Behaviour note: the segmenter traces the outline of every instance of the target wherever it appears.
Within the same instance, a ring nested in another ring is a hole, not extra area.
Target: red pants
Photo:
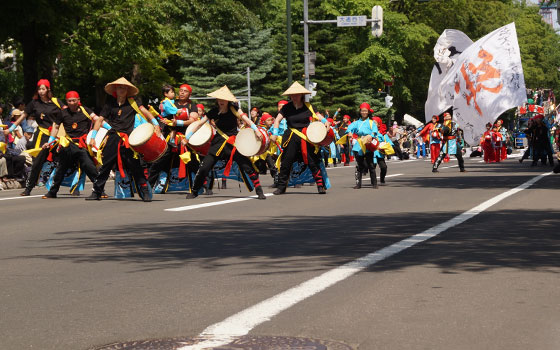
[[[437,143],[433,143],[429,145],[431,146],[430,147],[431,163],[434,164],[435,162],[436,161],[441,149],[441,144]]]
[[[494,149],[491,143],[492,142],[483,142],[482,146],[484,153],[484,160],[487,164],[488,163],[494,162]]]
[[[501,146],[499,147],[494,147],[494,161],[496,162],[500,162],[502,159],[502,154],[501,156],[502,151],[502,147]]]

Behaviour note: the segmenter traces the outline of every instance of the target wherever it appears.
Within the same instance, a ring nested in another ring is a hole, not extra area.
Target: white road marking
[[[198,204],[186,206],[174,208],[165,209],[164,211],[172,211],[172,212],[192,210],[202,208],[215,206],[233,203],[250,200],[253,199],[257,199],[256,195],[252,196],[233,199],[213,202],[207,203]],[[271,193],[266,193],[265,195],[266,197],[273,196],[273,194]]]
[[[28,198],[42,197],[44,195],[35,195],[31,196],[22,196],[14,197],[0,198],[0,201],[7,200],[21,199]]]
[[[552,173],[548,172],[535,177],[519,186],[492,198],[461,214],[445,222],[386,247],[341,266],[326,272],[319,276],[298,285],[229,317],[223,321],[207,327],[198,337],[201,342],[194,345],[189,345],[179,348],[179,350],[203,350],[228,344],[238,337],[248,334],[252,329],[276,316],[281,312],[343,280],[391,256],[425,241],[476,216],[501,201],[519,192],[528,188],[544,177]]]
[[[401,176],[405,174],[393,174],[391,175],[387,175],[386,178],[393,177]],[[368,177],[370,178],[363,178],[362,181],[370,180],[372,178]],[[380,179],[379,175],[377,178]]]

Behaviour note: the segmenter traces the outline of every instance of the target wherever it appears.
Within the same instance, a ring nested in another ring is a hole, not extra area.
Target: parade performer
[[[309,142],[305,134],[306,129],[309,125],[312,119],[317,119],[315,112],[310,104],[305,101],[304,96],[312,93],[296,81],[282,94],[289,96],[292,101],[282,107],[275,120],[271,140],[273,143],[279,134],[281,122],[285,119],[287,124],[288,129],[284,132],[282,143],[282,153],[279,158],[280,163],[277,188],[274,192],[275,195],[283,194],[286,190],[292,166],[300,157],[306,165],[307,164],[316,183],[319,194],[325,194],[326,190],[323,177],[321,173],[319,147]],[[327,128],[331,126],[325,117],[320,120],[325,124]]]
[[[55,146],[55,137],[50,135],[50,131],[55,120],[60,120],[62,105],[52,94],[50,82],[46,79],[40,79],[37,84],[37,90],[31,102],[26,107],[24,112],[12,125],[9,129],[10,132],[14,131],[17,126],[29,116],[36,119],[38,126],[33,138],[35,150],[40,150],[33,160],[32,168],[27,180],[25,190],[19,195],[24,196],[29,196],[32,190],[38,181],[43,165],[48,159],[53,157],[49,155]],[[46,144],[50,147],[42,147]],[[35,152],[29,152],[31,155]]]
[[[181,149],[178,146],[186,131],[187,126],[199,119],[198,107],[189,99],[193,89],[187,84],[182,84],[179,89],[178,99],[175,100],[174,88],[170,85],[164,85],[163,92],[165,97],[160,106],[161,114],[164,125],[169,125],[163,129],[168,130],[167,137],[169,147],[163,156],[150,165],[148,181],[154,189],[162,171],[165,172],[166,184],[160,193],[166,193],[173,168],[183,168],[182,171],[178,171],[179,177],[183,176],[188,177],[189,184],[192,185],[189,174],[196,172],[198,170],[199,162],[197,156],[193,157],[186,167],[180,158]]]
[[[507,159],[507,140],[508,134],[507,130],[503,125],[503,121],[499,118],[496,122],[497,128],[501,135],[502,135],[502,139],[501,146],[502,148],[500,152],[501,160],[503,160]]]
[[[261,174],[265,174],[268,167],[268,169],[273,179],[276,179],[277,175],[277,170],[275,164],[277,158],[279,154],[279,148],[277,142],[270,142],[268,149],[265,152],[258,156],[255,156],[253,161],[255,165],[259,170]],[[274,121],[274,117],[270,114],[264,111],[259,121],[259,127],[264,128],[267,132],[270,137],[271,134],[271,129],[273,125]]]
[[[532,166],[536,166],[540,158],[543,165],[545,165],[548,157],[549,166],[554,166],[552,144],[551,145],[550,133],[548,128],[544,121],[544,115],[538,113],[534,118],[535,125],[533,131],[532,135],[533,155],[533,161]]]
[[[486,130],[482,136],[481,141],[481,146],[483,150],[484,154],[484,162],[486,163],[490,163],[494,162],[494,149],[492,141],[493,139],[493,135],[492,124],[487,122],[486,126]]]
[[[502,134],[501,130],[501,126],[502,125],[497,122],[496,121],[493,128],[492,139],[494,159],[494,162],[501,162],[504,158],[502,154],[504,151],[504,147],[503,146],[505,135]],[[506,156],[507,158],[507,153]]]
[[[196,198],[207,176],[218,160],[224,160],[228,162],[224,171],[225,176],[228,176],[233,161],[235,161],[241,170],[247,174],[252,182],[256,193],[259,199],[266,199],[259,181],[259,176],[249,159],[237,152],[234,146],[236,136],[238,132],[238,119],[241,119],[244,124],[256,131],[258,130],[256,125],[246,116],[241,116],[241,110],[235,108],[234,103],[238,101],[226,85],[207,95],[217,99],[217,107],[212,109],[199,121],[197,126],[193,131],[186,134],[185,138],[182,142],[186,145],[191,136],[205,123],[212,119],[215,123],[217,134],[212,140],[208,153],[204,158],[196,175],[191,191],[186,198],[191,199]],[[260,137],[259,133],[255,134]]]
[[[438,157],[436,161],[433,165],[432,172],[438,172],[438,168],[442,161],[444,157],[450,154],[455,156],[458,161],[460,172],[466,172],[464,165],[464,161],[462,155],[462,139],[461,134],[456,123],[452,121],[452,117],[450,113],[446,112],[444,115],[444,121],[443,128],[444,142]]]
[[[423,137],[426,142],[429,140],[430,148],[431,163],[434,164],[440,152],[443,135],[441,132],[441,124],[439,124],[439,116],[434,115],[431,122],[426,125],[418,134]]]
[[[162,134],[157,120],[142,104],[140,98],[135,97],[140,90],[123,77],[122,77],[105,85],[105,90],[110,96],[100,113],[100,118],[96,120],[90,146],[95,147],[95,137],[104,120],[112,127],[107,134],[107,140],[102,155],[102,164],[97,178],[93,185],[92,194],[85,200],[100,200],[107,180],[116,163],[121,176],[124,177],[124,167],[128,171],[128,175],[131,177],[142,200],[146,202],[151,201],[151,193],[141,164],[138,155],[129,147],[128,138],[134,128],[135,119],[138,114],[154,125],[154,131],[158,137]]]
[[[351,123],[351,119],[349,115],[344,115],[343,118],[342,122],[338,125],[338,132],[339,140],[343,138],[347,133],[348,128]],[[350,149],[351,151],[350,143],[350,139],[346,138],[346,142],[344,142],[341,146],[342,150],[341,155],[344,166],[348,166],[350,161]]]
[[[378,131],[377,135],[377,139],[380,143],[380,147],[377,148],[374,152],[374,175],[375,173],[375,169],[379,164],[380,170],[380,182],[384,185],[388,169],[385,159],[385,154],[383,148],[381,147],[383,143],[393,146],[393,144],[390,138],[386,132],[386,126],[378,116],[373,116],[372,120],[376,123]]]
[[[77,164],[80,171],[84,171],[91,181],[95,183],[98,173],[90,153],[88,153],[88,146],[86,143],[86,138],[94,120],[100,118],[94,114],[92,110],[81,105],[79,94],[75,91],[69,91],[66,95],[66,101],[68,108],[63,109],[58,119],[54,121],[50,135],[56,138],[59,133],[59,126],[63,125],[66,135],[60,138],[59,158],[53,182],[49,191],[41,198],[56,198],[59,189],[67,170]],[[110,129],[110,126],[105,123],[104,127]],[[42,147],[47,148],[49,144],[46,144]]]
[[[369,118],[371,108],[369,104],[364,102],[360,106],[360,112],[361,118],[358,120],[353,122],[348,128],[348,135],[351,135],[353,146],[352,150],[357,163],[356,182],[354,189],[360,189],[362,185],[362,175],[367,173],[369,169],[371,183],[373,190],[378,188],[375,168],[374,153],[377,147],[371,147],[378,142],[372,143],[373,140],[377,141],[378,133],[377,124]]]

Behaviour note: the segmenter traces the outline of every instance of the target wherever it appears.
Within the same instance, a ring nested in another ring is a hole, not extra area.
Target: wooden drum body
[[[167,149],[167,144],[165,140],[156,135],[154,126],[149,123],[144,123],[139,126],[130,134],[129,139],[130,146],[137,152],[141,154],[144,160],[149,163],[157,160],[163,156]]]
[[[207,155],[215,132],[211,125],[209,123],[205,123],[190,137],[189,142],[190,147],[196,152],[204,156]],[[186,130],[186,135],[190,132],[196,127],[197,123],[191,123]]]
[[[240,130],[236,137],[235,146],[238,152],[247,157],[257,156],[262,154],[267,150],[270,144],[270,140],[267,131],[262,128],[258,128],[258,131],[254,131],[253,129],[249,128],[245,128]],[[260,133],[262,138],[259,140],[257,137],[256,132]]]
[[[335,137],[334,132],[331,127],[327,128],[326,125],[319,121],[311,122],[307,128],[306,135],[310,142],[316,144],[320,146],[327,146],[334,141]]]

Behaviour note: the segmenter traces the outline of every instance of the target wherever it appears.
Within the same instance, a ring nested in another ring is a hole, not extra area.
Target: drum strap
[[[306,128],[303,129],[304,133],[303,133],[296,129],[292,128],[290,128],[291,131],[301,138],[301,146],[303,159],[305,164],[308,164],[307,155],[307,143],[313,144],[315,148],[314,153],[318,153],[319,149],[319,146],[315,145],[309,141],[309,140],[305,134]],[[289,142],[291,138],[291,134],[290,137],[286,143],[284,143],[284,147],[286,147]]]
[[[216,152],[216,156],[219,156],[221,153],[226,144],[230,143],[233,147],[230,157],[228,161],[224,170],[224,176],[229,176],[231,169],[231,168],[233,161],[233,157],[236,151],[235,143],[236,135],[228,136],[224,133],[218,128],[216,128],[216,130],[220,136],[222,136],[225,140],[222,144],[217,153]]]
[[[147,122],[149,122],[142,112],[140,110],[137,104],[133,98],[128,98],[129,103],[134,110]]]
[[[130,147],[128,136],[128,134],[120,132],[116,132],[121,139],[119,142],[117,150],[118,163],[118,167],[121,177],[124,178],[125,176],[124,170],[121,157],[120,149],[121,145],[124,145],[124,147],[132,150],[134,155],[134,158],[138,158],[138,154],[134,149]]]

